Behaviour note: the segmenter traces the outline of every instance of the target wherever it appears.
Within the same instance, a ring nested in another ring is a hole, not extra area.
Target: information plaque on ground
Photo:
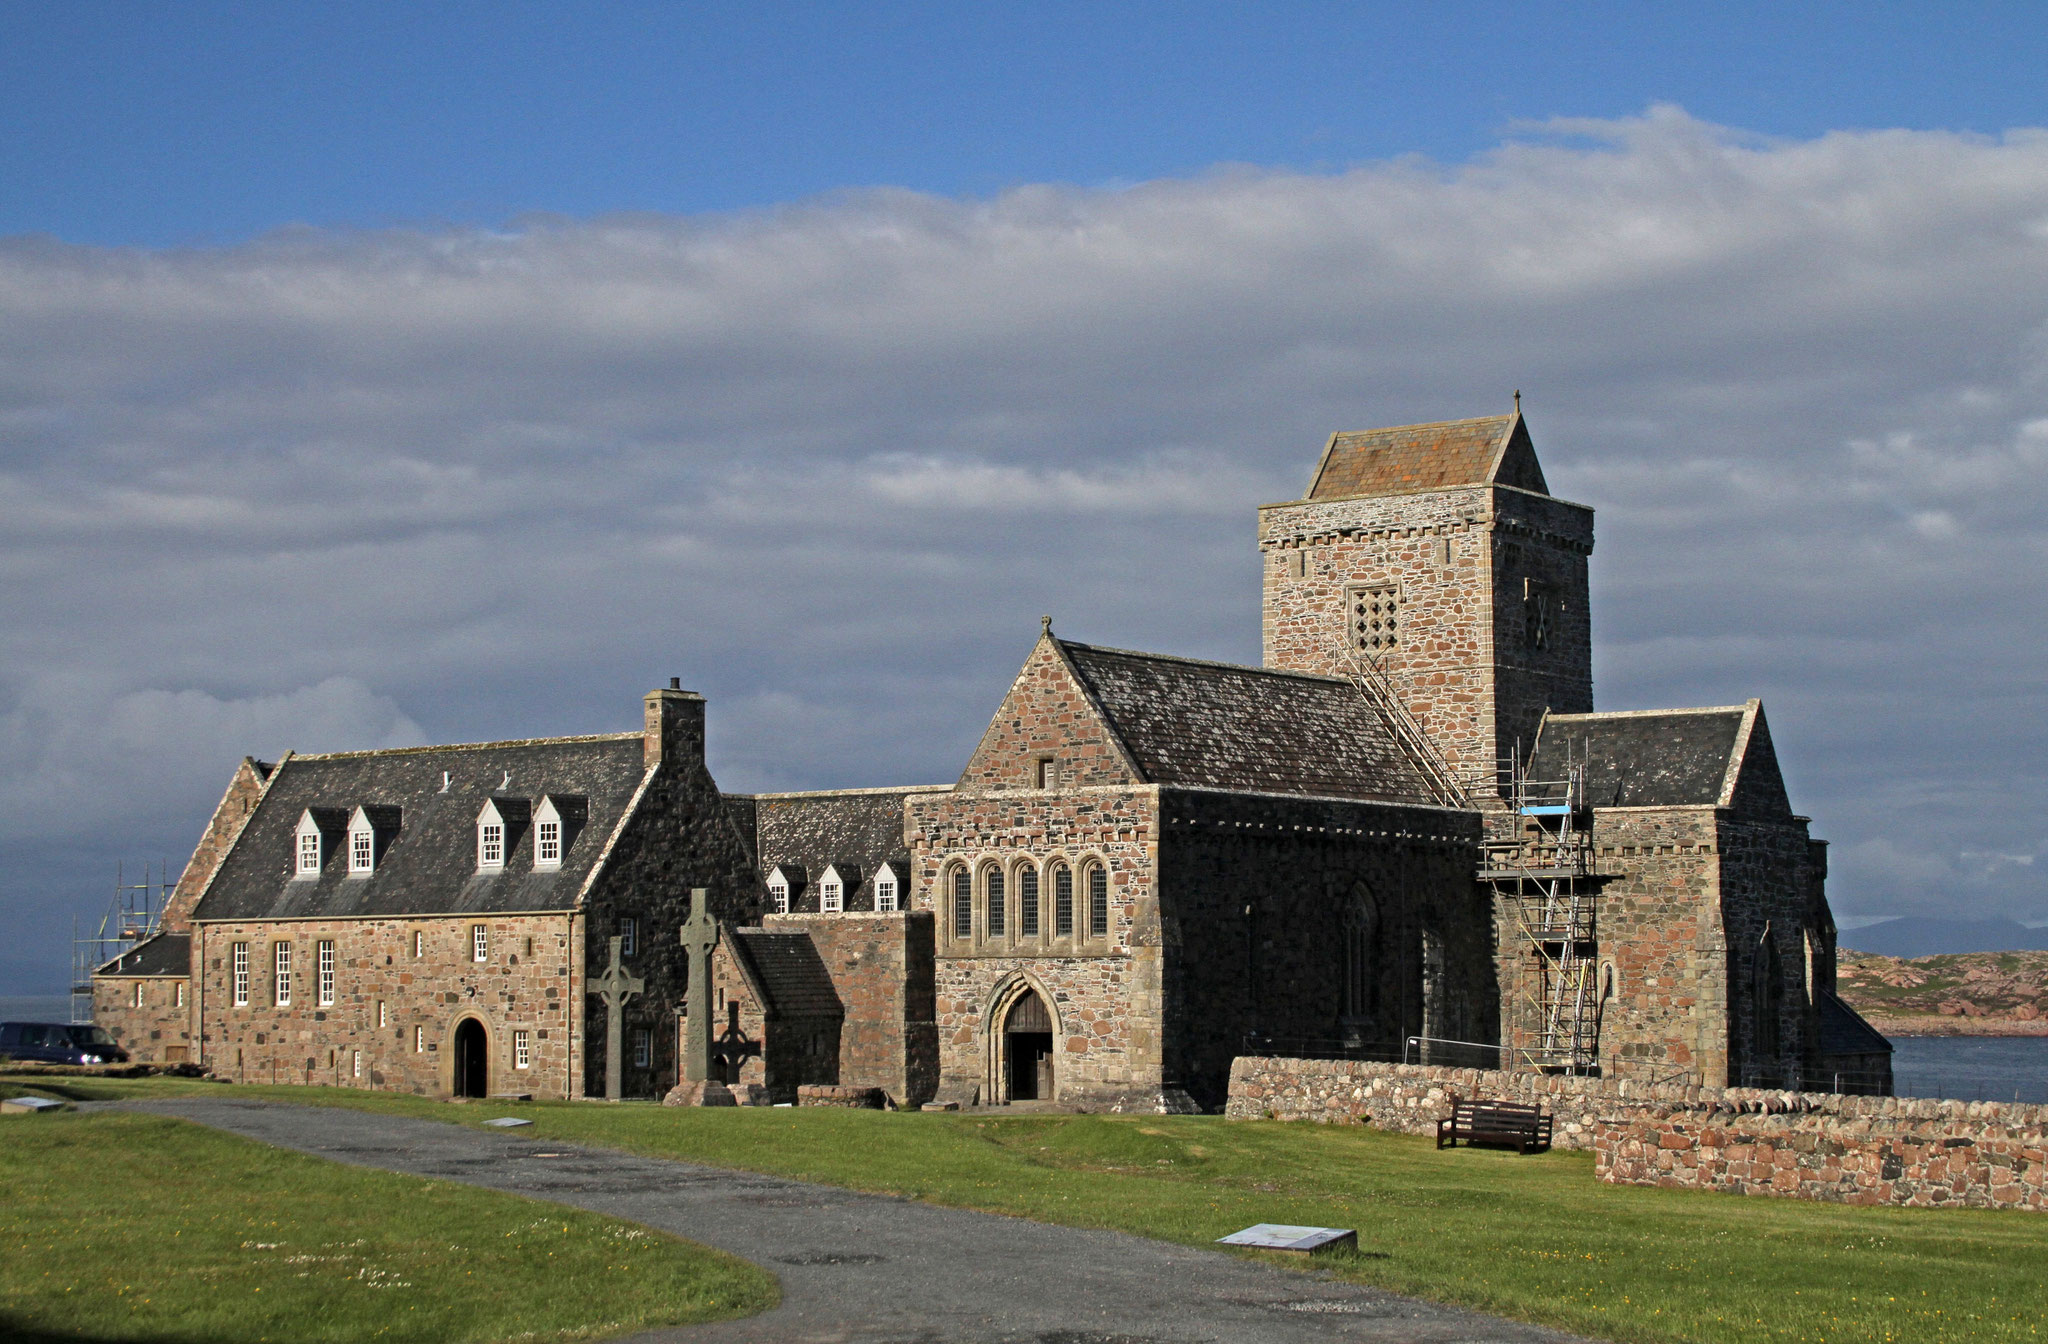
[[[1219,1239],[1220,1244],[1314,1255],[1340,1250],[1356,1250],[1356,1230],[1295,1225],[1259,1224]]]

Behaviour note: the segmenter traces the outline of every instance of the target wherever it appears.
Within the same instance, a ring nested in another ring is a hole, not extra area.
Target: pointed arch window
[[[1378,905],[1370,891],[1362,883],[1354,888],[1343,912],[1343,953],[1344,957],[1343,1016],[1348,1019],[1364,1019],[1372,1016],[1375,1008],[1375,967],[1379,920]]]
[[[1107,871],[1100,863],[1089,865],[1086,873],[1085,884],[1088,906],[1088,936],[1092,939],[1106,939],[1109,935],[1109,904]]]
[[[1040,876],[1036,867],[1028,862],[1020,866],[1016,874],[1018,929],[1019,938],[1038,939],[1041,928],[1040,905]]]
[[[964,865],[953,868],[951,879],[952,923],[953,936],[957,940],[971,940],[973,933],[973,902],[972,879],[969,871]]]
[[[1053,869],[1053,933],[1056,938],[1071,938],[1074,930],[1074,887],[1072,870],[1062,862]]]
[[[1007,897],[1005,875],[1001,866],[991,865],[984,870],[985,928],[989,939],[1001,939],[1007,937]]]

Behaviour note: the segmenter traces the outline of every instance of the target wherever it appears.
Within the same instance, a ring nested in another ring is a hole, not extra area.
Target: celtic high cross
[[[623,1009],[626,999],[644,992],[644,980],[627,972],[621,963],[622,936],[610,937],[610,966],[596,984],[596,990],[607,1006],[606,1099],[618,1101],[622,1095],[623,1051]]]
[[[687,1023],[681,1078],[682,1083],[703,1082],[711,1077],[710,1053],[712,1009],[710,956],[719,939],[718,921],[706,908],[707,889],[692,888],[692,914],[681,930],[681,940],[688,954]]]

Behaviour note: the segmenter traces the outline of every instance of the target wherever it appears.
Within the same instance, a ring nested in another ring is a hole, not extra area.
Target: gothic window
[[[1018,908],[1020,937],[1027,939],[1037,939],[1040,933],[1040,894],[1039,873],[1034,866],[1027,864],[1018,869]]]
[[[249,944],[245,942],[236,942],[232,949],[232,998],[234,1006],[248,1006],[250,999],[250,967]]]
[[[1369,655],[1380,655],[1392,650],[1398,639],[1399,601],[1398,586],[1390,585],[1357,586],[1348,590],[1349,628],[1353,649]]]
[[[1544,651],[1551,647],[1554,637],[1556,602],[1554,596],[1548,587],[1533,580],[1525,580],[1524,609],[1524,624],[1525,642],[1532,651]]]
[[[1088,901],[1088,935],[1095,939],[1106,939],[1109,934],[1109,910],[1108,887],[1106,869],[1099,864],[1091,864],[1086,873],[1086,886]]]
[[[1071,938],[1074,928],[1074,897],[1072,871],[1065,865],[1061,863],[1053,871],[1054,905],[1054,924],[1053,933],[1056,938]]]
[[[964,867],[955,867],[952,876],[953,935],[956,939],[963,940],[971,939],[973,932],[973,902],[971,873]]]
[[[1348,1019],[1364,1019],[1373,1016],[1375,1009],[1376,969],[1375,965],[1379,927],[1379,915],[1376,902],[1362,882],[1354,890],[1343,912],[1344,977],[1343,1016]]]
[[[1003,870],[999,867],[991,866],[984,871],[986,921],[985,926],[988,938],[999,939],[1006,937],[1006,885]]]
[[[1774,1086],[1781,1073],[1781,1015],[1783,1003],[1783,966],[1775,937],[1768,925],[1756,949],[1752,964],[1752,1014],[1754,1021],[1755,1056],[1750,1086]]]

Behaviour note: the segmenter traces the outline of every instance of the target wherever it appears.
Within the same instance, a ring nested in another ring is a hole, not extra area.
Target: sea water
[[[2048,1037],[1934,1037],[1892,1036],[1895,1095],[1955,1099],[2048,1103]]]

